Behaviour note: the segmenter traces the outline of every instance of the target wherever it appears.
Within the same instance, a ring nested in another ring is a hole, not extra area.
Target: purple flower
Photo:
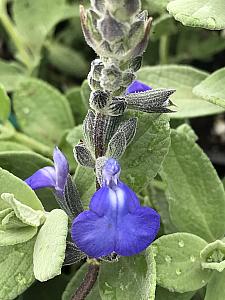
[[[152,90],[152,88],[145,84],[137,80],[136,80],[132,82],[133,83],[129,85],[127,89],[125,94],[127,95],[128,94],[133,93],[144,92],[150,90]]]
[[[47,187],[52,188],[54,188],[56,192],[58,195],[62,195],[63,193],[69,171],[69,168],[68,163],[64,155],[58,148],[59,147],[55,147],[53,154],[54,167],[47,166],[47,167],[42,168],[37,171],[31,176],[24,181],[34,190]]]
[[[144,250],[152,243],[156,236],[160,227],[160,217],[158,213],[151,208],[147,207],[142,207],[136,195],[129,187],[119,180],[120,166],[115,159],[111,158],[107,160],[102,172],[103,178],[102,187],[93,195],[89,206],[90,210],[87,210],[79,214],[73,221],[71,233],[73,241],[79,249],[91,257],[97,258],[106,256],[112,253],[116,253],[122,256],[129,256],[134,255]]]

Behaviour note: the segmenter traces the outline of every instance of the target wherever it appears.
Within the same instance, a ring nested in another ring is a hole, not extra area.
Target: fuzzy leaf
[[[87,112],[87,107],[84,103],[81,97],[81,94],[80,87],[74,87],[67,91],[66,96],[68,100],[72,110],[74,117],[76,125],[81,124],[83,121]]]
[[[99,277],[99,287],[100,295],[102,300],[110,300],[119,299],[128,300],[132,299],[153,300],[155,299],[156,273],[156,268],[153,249],[154,248],[150,247],[142,254],[130,257],[121,257],[118,262],[112,264],[104,263],[101,267]]]
[[[41,282],[46,281],[60,274],[61,274],[61,270],[64,260],[65,256],[68,218],[63,210],[55,209],[48,214],[46,221],[39,231],[34,248],[33,258],[35,278]]]
[[[156,300],[191,300],[195,292],[178,293],[174,292],[170,292],[170,291],[159,286],[157,286],[156,293]]]
[[[126,150],[125,154],[121,160],[121,167],[122,171],[121,176],[122,180],[130,186],[137,192],[145,186],[150,180],[154,178],[159,170],[164,159],[168,151],[170,143],[170,132],[168,120],[166,116],[155,114],[150,114],[140,113],[136,115],[138,119],[137,131],[132,143]]]
[[[5,61],[1,59],[0,60],[0,83],[3,84],[7,92],[10,92],[16,89],[18,86],[25,78],[24,70],[20,67],[20,65],[14,62]]]
[[[15,213],[16,217],[20,220],[25,224],[35,227],[37,227],[43,224],[45,220],[45,213],[41,210],[35,210],[28,206],[15,199],[13,194],[6,193],[2,193],[1,196],[2,200],[3,200],[12,207]]]
[[[35,239],[33,239],[25,243],[14,246],[0,247],[0,268],[1,272],[0,279],[0,299],[9,300],[14,300],[17,296],[21,294],[32,284],[34,280],[33,269],[33,257],[32,257]]]
[[[200,97],[201,97],[206,100],[223,108],[225,108],[225,68],[221,68],[215,72],[211,74],[211,75],[201,82],[193,89],[193,93]]]
[[[0,250],[1,248],[2,247],[9,246],[23,243],[28,241],[32,239],[37,233],[37,227],[27,226],[21,227],[23,226],[19,227],[18,227],[0,230]]]
[[[203,238],[208,241],[212,241],[223,236],[225,231],[225,224],[224,220],[225,210],[225,194],[223,186],[210,161],[197,144],[184,132],[177,130],[172,130],[171,135],[171,145],[170,150],[163,164],[161,175],[167,184],[167,197],[169,204],[170,215],[172,221],[178,230],[193,233]]]
[[[212,277],[209,282],[207,286],[206,293],[204,300],[213,300],[211,299],[220,300],[224,300],[225,298],[225,291],[224,287],[225,277],[225,269],[222,273],[216,272],[213,273]]]
[[[157,284],[174,292],[178,292],[182,293],[196,290],[206,285],[212,273],[211,270],[203,270],[201,266],[200,252],[207,244],[205,241],[197,236],[187,233],[175,233],[173,234],[162,236],[152,244],[157,248],[156,260]]]
[[[208,103],[193,94],[192,91],[193,87],[200,83],[200,82],[206,78],[208,74],[192,67],[179,65],[160,66],[146,67],[142,68],[138,73],[138,79],[147,84],[155,89],[160,88],[169,88],[176,89],[176,91],[170,98],[175,105],[177,105],[177,112],[170,114],[170,118],[191,118],[201,116],[209,115],[219,113],[224,111],[224,110],[210,103]]]
[[[40,201],[37,197],[34,191],[25,183],[20,179],[7,171],[1,168],[0,169],[0,195],[3,193],[7,193],[9,192],[13,194],[14,194],[15,198],[19,200],[22,203],[28,206],[29,206],[35,210],[43,210],[43,207]],[[0,200],[0,209],[10,206],[4,203],[3,200]]]
[[[167,6],[169,13],[173,15],[176,20],[181,22],[184,26],[200,27],[212,30],[220,30],[225,28],[225,6],[223,0],[186,0],[185,2],[182,0],[176,0],[170,2]]]
[[[73,116],[67,100],[60,92],[48,84],[40,80],[34,79],[28,79],[22,83],[14,95],[14,107],[18,122],[22,130],[28,135],[48,145],[53,145],[58,144],[65,130],[73,127]]]
[[[10,141],[0,141],[0,152],[18,151],[31,151],[31,149],[30,149],[24,145],[14,142]],[[0,164],[2,167],[3,165],[0,162]]]

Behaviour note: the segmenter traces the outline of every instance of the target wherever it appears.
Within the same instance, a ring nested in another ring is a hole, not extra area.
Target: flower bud
[[[122,73],[118,67],[116,65],[112,64],[103,69],[102,72],[100,83],[102,88],[105,90],[113,91],[117,90],[120,85],[122,77]]]

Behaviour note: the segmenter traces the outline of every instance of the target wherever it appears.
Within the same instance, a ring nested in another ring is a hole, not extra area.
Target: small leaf
[[[195,94],[200,97],[201,97],[206,100],[223,108],[225,108],[225,68],[221,68],[215,72],[211,74],[211,75],[194,87],[193,92]]]
[[[190,118],[209,115],[223,112],[224,110],[210,103],[208,103],[200,98],[194,95],[192,92],[193,87],[200,83],[200,82],[206,78],[208,74],[192,67],[180,65],[167,65],[161,66],[146,67],[142,68],[138,73],[138,79],[147,84],[155,89],[160,88],[169,88],[176,89],[176,91],[170,98],[177,107],[177,112],[170,114],[170,118]]]
[[[83,138],[83,129],[82,125],[79,125],[70,130],[67,136],[66,137],[66,141],[73,147],[79,143]]]
[[[126,148],[126,137],[124,132],[122,131],[117,131],[113,136],[110,141],[108,145],[108,150],[107,148],[106,156],[111,157],[112,157],[118,160],[123,154],[125,152]]]
[[[0,247],[0,271],[1,269],[0,278],[0,299],[9,300],[14,300],[17,296],[21,294],[34,282],[33,265],[33,251],[35,240],[35,238],[27,242],[14,246]]]
[[[15,198],[19,200],[22,203],[28,206],[29,206],[35,210],[43,210],[43,207],[40,201],[37,197],[35,193],[27,184],[17,177],[5,170],[1,168],[0,169],[0,195],[4,193],[10,193],[14,194]],[[0,209],[5,208],[6,205],[5,202],[3,207],[3,200],[0,200]],[[9,207],[9,205],[6,206]]]
[[[206,285],[212,273],[211,271],[202,269],[201,264],[200,253],[207,244],[205,241],[197,236],[187,233],[173,233],[175,234],[166,235],[161,237],[152,244],[157,248],[156,260],[157,284],[172,291],[182,293],[196,290]]]
[[[72,297],[74,293],[80,285],[88,269],[88,264],[86,263],[76,272],[68,284],[62,296],[62,300],[71,300]],[[88,295],[87,294],[86,300],[96,300],[101,299],[100,297],[97,283],[96,282]]]
[[[212,277],[209,282],[207,286],[206,293],[204,300],[213,300],[211,299],[220,300],[224,300],[225,298],[225,291],[224,287],[225,277],[225,269],[222,273],[216,272],[213,273]]]
[[[212,241],[223,236],[225,231],[225,224],[224,220],[225,210],[225,193],[221,182],[216,172],[208,158],[188,134],[179,130],[172,130],[171,135],[171,146],[168,154],[163,164],[161,175],[164,180],[167,184],[167,199],[169,203],[169,208],[171,219],[173,223],[179,231],[189,232],[197,235],[208,241]]]
[[[90,88],[87,80],[84,80],[81,86],[81,94],[82,100],[87,109],[89,108],[89,101],[91,90]]]
[[[191,0],[186,0],[185,2],[182,0],[169,1],[171,2],[167,6],[169,13],[173,15],[176,20],[181,22],[184,26],[200,27],[212,30],[220,30],[225,28],[225,9],[224,2],[220,0],[197,0],[199,1]]]
[[[41,282],[46,281],[60,274],[61,274],[61,270],[64,260],[65,256],[68,218],[63,210],[56,209],[51,211],[47,217],[46,221],[39,231],[34,248],[33,258],[35,278]]]
[[[13,194],[6,193],[2,193],[4,194],[1,194],[1,198],[12,207],[18,219],[19,219],[25,224],[35,227],[37,227],[43,224],[45,220],[45,214],[43,211],[39,210],[34,210],[30,207],[26,205],[15,199]]]
[[[132,299],[153,300],[155,299],[156,273],[156,268],[153,249],[154,248],[150,247],[142,254],[130,257],[123,257],[119,258],[119,261],[113,264],[103,263],[100,269],[99,280],[99,287],[100,295],[102,300],[110,300],[119,299],[128,300]]]
[[[48,145],[53,145],[58,144],[65,130],[73,127],[73,116],[67,100],[60,92],[48,84],[40,80],[34,79],[28,79],[22,83],[14,95],[14,107],[18,122],[24,133]]]
[[[169,126],[168,119],[165,115],[152,114],[150,115],[143,113],[136,114],[138,120],[137,131],[132,143],[127,149],[121,160],[121,167],[122,171],[121,176],[123,180],[137,192],[141,189],[143,189],[145,185],[149,183],[150,180],[154,178],[159,170],[164,159],[168,151],[170,143],[170,131]]]
[[[4,87],[1,84],[0,87],[0,117],[0,121],[4,123],[8,118],[10,113],[11,108],[10,107],[10,100],[8,96],[5,91]]]
[[[3,61],[5,60],[0,59],[0,82],[5,88],[7,92],[10,92],[16,89],[18,86],[25,78],[24,70],[22,69],[20,65],[15,62]]]
[[[81,124],[83,121],[87,112],[87,107],[84,103],[81,97],[80,87],[74,87],[67,91],[66,96],[68,100],[72,110],[76,125]]]
[[[216,241],[207,245],[201,252],[202,264],[202,268],[207,269],[218,270],[216,271],[222,272],[225,268],[225,244],[224,242],[220,240],[216,240]]]
[[[87,76],[88,70],[88,65],[82,54],[64,45],[54,42],[47,42],[46,46],[48,50],[48,58],[51,63],[52,64],[59,70],[66,74],[70,75],[75,76],[78,78],[82,78],[86,76]]]
[[[73,150],[74,154],[74,156],[77,162],[81,165],[86,167],[93,168],[95,167],[95,160],[92,156],[91,152],[89,150],[83,142],[81,142],[75,146]]]
[[[96,189],[95,174],[93,170],[94,169],[88,168],[83,167],[79,165],[78,165],[75,173],[74,180],[79,192],[84,208],[85,209],[87,209],[89,205],[90,200],[94,193]]]
[[[37,227],[27,226],[23,226],[25,227],[18,227],[0,230],[0,250],[1,248],[2,247],[9,246],[19,244],[26,242],[30,240],[36,235],[38,230]]]

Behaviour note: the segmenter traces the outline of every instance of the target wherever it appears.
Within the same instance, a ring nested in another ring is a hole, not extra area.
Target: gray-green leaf
[[[10,100],[6,92],[5,91],[4,87],[0,84],[0,121],[4,123],[8,118],[10,113],[11,107],[10,109],[11,103],[10,105]]]
[[[0,299],[9,300],[14,300],[17,296],[21,294],[32,284],[34,280],[33,267],[33,251],[35,240],[35,238],[27,242],[14,246],[0,247]]]
[[[224,287],[225,277],[225,269],[222,273],[216,272],[214,272],[212,277],[209,282],[207,286],[206,293],[204,300],[224,300],[225,298],[225,291]]]
[[[137,192],[145,186],[150,180],[154,178],[159,170],[164,159],[168,151],[170,143],[170,132],[168,118],[164,115],[153,114],[137,113],[138,121],[136,134],[133,140],[131,145],[127,148],[121,160],[121,178],[130,186]]]
[[[221,68],[215,72],[211,74],[211,75],[201,82],[193,89],[193,93],[200,97],[201,97],[206,100],[223,108],[225,108],[225,68]]]
[[[65,256],[68,221],[68,217],[64,211],[59,209],[55,209],[48,214],[46,221],[39,231],[34,248],[33,258],[35,278],[41,282],[46,281],[60,274],[61,274],[61,270],[64,260]]]
[[[206,285],[212,273],[211,270],[202,270],[200,255],[201,250],[207,245],[206,241],[195,235],[187,233],[175,233],[173,234],[162,236],[152,244],[157,248],[156,260],[157,284],[174,292],[178,292],[182,293],[196,290]]]
[[[177,130],[172,130],[171,135],[171,145],[170,150],[163,164],[161,175],[167,184],[167,197],[169,204],[170,215],[172,221],[178,230],[193,233],[209,241],[212,241],[223,236],[225,231],[225,224],[224,220],[225,212],[225,193],[221,182],[209,159],[200,148],[187,133]]]
[[[24,133],[48,145],[53,145],[58,144],[65,130],[73,127],[74,123],[72,113],[68,102],[65,96],[60,93],[59,91],[43,81],[35,79],[28,79],[22,83],[14,95],[14,107],[18,122]]]
[[[99,287],[100,295],[102,300],[117,300],[121,299],[126,300],[134,299],[147,300],[155,300],[156,274],[156,268],[154,256],[155,255],[152,247],[150,247],[143,253],[135,256],[129,257],[121,257],[118,262],[109,264],[110,263],[105,263],[101,266],[100,270],[99,279]]]
[[[169,13],[173,15],[175,19],[181,22],[184,26],[200,27],[212,30],[220,30],[225,28],[225,6],[223,0],[187,0],[185,1],[181,0],[176,0],[170,2],[167,6]]]

